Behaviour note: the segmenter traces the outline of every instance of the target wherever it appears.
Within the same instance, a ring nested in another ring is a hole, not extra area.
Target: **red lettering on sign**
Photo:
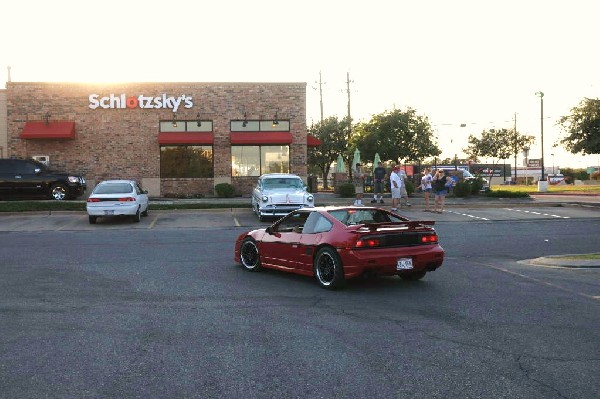
[[[139,103],[138,99],[135,97],[128,97],[126,100],[126,104],[127,108],[137,108]]]

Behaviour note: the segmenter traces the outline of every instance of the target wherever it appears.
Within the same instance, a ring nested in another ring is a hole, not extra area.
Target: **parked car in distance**
[[[61,173],[53,171],[46,165],[32,159],[0,159],[0,198],[47,198],[58,200],[74,199],[84,194],[86,187],[86,182],[84,178],[76,174]]]
[[[251,202],[253,210],[261,222],[266,217],[283,216],[294,210],[314,207],[314,196],[307,191],[307,187],[299,176],[292,174],[275,173],[273,174],[264,174],[260,176],[253,190]]]
[[[136,181],[132,180],[106,180],[97,184],[87,200],[86,207],[90,224],[95,224],[98,217],[106,217],[131,216],[135,222],[139,222],[142,216],[148,216],[149,201],[147,191],[142,189]]]
[[[439,244],[433,221],[413,221],[383,209],[371,207],[316,207],[293,211],[270,226],[241,234],[236,240],[234,258],[245,270],[252,271],[268,268],[316,277],[319,284],[325,289],[335,289],[343,286],[346,280],[362,275],[397,275],[406,280],[419,280],[442,265],[444,258],[444,250]]]

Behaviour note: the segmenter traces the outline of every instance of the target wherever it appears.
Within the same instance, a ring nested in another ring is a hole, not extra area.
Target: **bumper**
[[[410,247],[351,250],[342,249],[338,250],[344,266],[344,273],[346,278],[352,278],[367,273],[373,273],[379,275],[396,275],[405,271],[400,271],[396,269],[397,262],[398,258],[412,258],[413,269],[409,271],[434,271],[442,265],[444,258],[444,251],[442,247],[438,245],[423,245]]]
[[[85,192],[87,188],[88,187],[84,184],[85,185],[75,184],[69,184],[69,193],[72,198],[74,198],[82,196]]]
[[[283,204],[281,205],[267,205],[259,208],[259,214],[262,216],[284,216],[293,211],[300,209],[306,208],[310,208],[314,207],[313,205],[297,204]]]
[[[102,205],[101,203],[98,205],[87,205],[86,207],[88,215],[93,216],[116,216],[123,215],[132,216],[136,214],[140,204],[134,203],[119,205]]]

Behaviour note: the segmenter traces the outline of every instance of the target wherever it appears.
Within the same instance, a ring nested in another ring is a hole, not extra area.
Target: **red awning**
[[[236,145],[251,144],[258,145],[265,144],[263,145],[274,144],[292,144],[292,134],[289,132],[231,132],[231,144]]]
[[[307,146],[312,147],[314,147],[322,145],[322,141],[312,135],[308,134],[307,135]]]
[[[75,122],[71,121],[52,121],[47,123],[44,121],[33,121],[31,122],[26,122],[24,128],[20,134],[20,138],[25,139],[75,139]]]
[[[210,145],[214,144],[214,136],[212,132],[160,132],[158,138],[158,143],[162,145],[177,144],[185,144],[194,145],[192,144]]]

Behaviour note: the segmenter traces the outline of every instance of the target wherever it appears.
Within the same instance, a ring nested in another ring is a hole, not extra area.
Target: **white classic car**
[[[313,195],[307,192],[307,187],[299,176],[292,174],[273,173],[260,176],[252,194],[252,208],[261,222],[266,217],[283,216],[297,209],[309,207],[314,207],[314,199]]]

